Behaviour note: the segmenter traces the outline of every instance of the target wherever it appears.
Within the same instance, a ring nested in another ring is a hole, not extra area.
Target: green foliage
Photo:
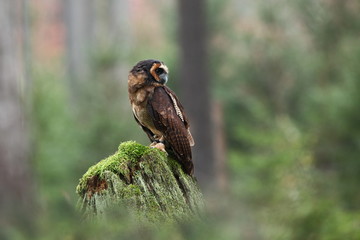
[[[89,55],[91,70],[87,79],[67,83],[60,69],[41,70],[39,65],[34,69],[32,126],[33,160],[35,167],[35,178],[38,185],[39,217],[36,221],[38,226],[38,239],[97,239],[101,238],[114,239],[299,239],[359,239],[360,195],[358,188],[360,180],[360,93],[360,51],[358,35],[360,28],[359,5],[355,0],[343,1],[338,0],[322,1],[303,0],[247,1],[208,1],[209,40],[209,68],[214,96],[223,105],[226,139],[228,144],[229,192],[207,200],[208,216],[203,222],[192,222],[156,229],[141,226],[124,211],[114,212],[112,222],[82,223],[74,207],[77,197],[73,189],[82,173],[93,165],[80,181],[78,192],[82,191],[86,179],[95,173],[107,178],[106,170],[129,175],[121,165],[125,159],[134,162],[150,148],[130,142],[123,143],[115,154],[95,163],[117,149],[118,142],[134,139],[143,143],[149,141],[133,120],[127,97],[127,70],[140,59],[155,58],[165,60],[171,71],[171,79],[177,76],[177,44],[174,8],[166,4],[166,11],[158,6],[169,21],[164,21],[163,34],[155,39],[136,40],[136,48],[124,49],[120,46],[95,46]],[[124,191],[124,195],[136,194],[139,189],[130,184]],[[176,161],[165,160],[173,170],[180,166]],[[17,232],[11,234],[16,239],[26,238]],[[149,174],[157,170],[143,168]]]
[[[67,208],[67,198],[75,197],[71,188],[72,184],[76,183],[76,175],[68,176],[69,169],[79,173],[81,154],[81,144],[79,135],[75,133],[74,126],[76,122],[71,113],[64,86],[60,84],[55,74],[37,71],[34,84],[33,103],[33,136],[36,141],[34,145],[34,158],[36,166],[36,172],[40,189],[45,190],[40,193],[42,197],[49,200],[51,208],[61,211],[61,209]]]
[[[298,239],[336,239],[345,235],[350,239],[358,239],[359,233],[356,227],[360,211],[359,204],[359,191],[355,190],[360,180],[359,114],[359,70],[358,65],[360,57],[357,41],[360,19],[357,13],[355,1],[349,1],[347,5],[340,1],[296,1],[290,2],[277,0],[273,1],[254,3],[256,14],[244,6],[243,10],[232,11],[223,6],[224,11],[210,16],[220,16],[219,21],[212,19],[215,23],[222,22],[227,25],[238,21],[239,29],[233,28],[217,27],[214,38],[212,62],[216,96],[223,102],[224,108],[231,174],[231,187],[234,198],[243,203],[253,217],[260,232],[254,230],[252,239]],[[227,11],[227,22],[222,14]]]

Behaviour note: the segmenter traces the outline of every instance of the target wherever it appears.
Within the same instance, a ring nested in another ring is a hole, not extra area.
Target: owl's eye
[[[156,74],[159,75],[163,73],[164,73],[164,69],[162,68],[157,68],[155,71]]]

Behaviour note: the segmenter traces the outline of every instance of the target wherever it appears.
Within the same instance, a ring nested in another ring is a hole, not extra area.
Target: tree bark
[[[82,211],[87,219],[102,218],[107,218],[113,214],[115,210],[126,211],[143,223],[150,222],[154,223],[172,221],[180,221],[200,216],[204,205],[201,192],[197,186],[195,179],[183,172],[180,165],[174,160],[166,157],[165,154],[156,149],[149,148],[131,141],[120,144],[118,151],[113,155],[101,161],[89,169],[80,180],[77,191],[80,196],[79,203],[79,207]]]
[[[31,205],[33,203],[31,178],[30,169],[28,158],[28,138],[26,129],[24,103],[21,101],[27,97],[22,90],[25,84],[23,81],[25,72],[23,64],[22,37],[23,30],[22,21],[23,16],[22,1],[0,1],[0,27],[1,31],[0,38],[0,134],[0,191],[1,195],[0,200],[0,226],[12,222],[25,221]]]
[[[193,1],[191,0],[179,0],[179,11],[180,23],[179,27],[180,51],[180,69],[181,99],[191,121],[191,130],[194,136],[195,142],[195,146],[193,149],[193,157],[195,165],[195,173],[201,186],[206,187],[213,184],[214,166],[214,151],[212,119],[211,112],[210,79],[207,69],[207,36],[206,13],[206,5],[204,0]]]

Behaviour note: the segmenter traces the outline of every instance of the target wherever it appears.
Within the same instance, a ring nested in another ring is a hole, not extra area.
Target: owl
[[[168,153],[180,163],[184,171],[189,175],[193,175],[194,169],[192,158],[191,148],[195,144],[190,129],[189,121],[185,114],[184,109],[178,98],[172,90],[164,84],[167,84],[169,71],[167,66],[163,62],[156,60],[144,60],[137,63],[131,70],[128,77],[128,88],[129,98],[135,120],[141,127],[147,135],[151,142],[150,146],[161,150]]]

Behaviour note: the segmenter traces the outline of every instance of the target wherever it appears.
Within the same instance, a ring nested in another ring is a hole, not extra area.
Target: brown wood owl
[[[179,162],[187,174],[192,175],[194,170],[192,159],[191,147],[195,144],[189,129],[189,122],[184,112],[184,108],[173,91],[165,85],[168,79],[168,68],[163,62],[156,60],[144,60],[137,63],[130,72],[128,78],[128,87],[129,97],[135,119],[148,136],[151,142],[150,146],[161,150],[167,152]]]

